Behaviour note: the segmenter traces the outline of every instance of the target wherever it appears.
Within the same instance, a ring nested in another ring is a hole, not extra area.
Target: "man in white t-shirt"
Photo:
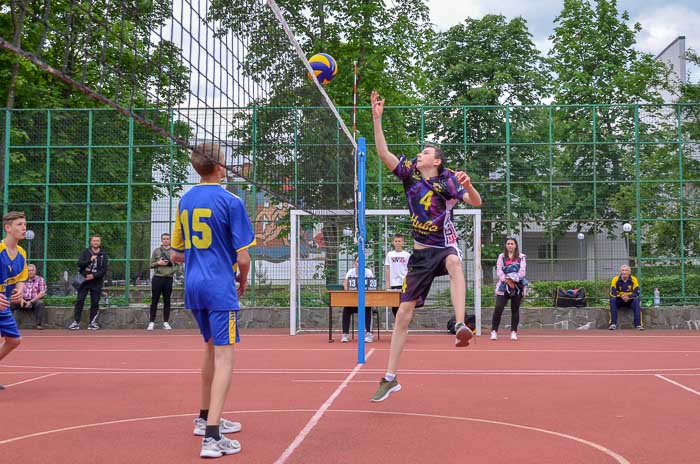
[[[407,265],[411,254],[403,250],[404,242],[404,236],[400,233],[395,233],[393,240],[393,244],[394,250],[387,253],[385,260],[385,288],[400,291],[403,285],[404,279],[408,271]],[[392,307],[392,311],[395,317],[399,307]]]
[[[349,342],[350,320],[351,314],[359,312],[357,307],[344,307],[342,317],[342,332],[341,342],[345,343]],[[354,256],[354,267],[348,271],[343,282],[344,290],[357,290],[358,262],[358,257]],[[373,337],[371,331],[371,307],[365,307],[365,342],[369,343],[373,342]],[[365,268],[365,282],[373,281],[376,291],[376,282],[375,277],[371,269]],[[368,290],[372,289],[372,284],[370,283],[365,286]]]

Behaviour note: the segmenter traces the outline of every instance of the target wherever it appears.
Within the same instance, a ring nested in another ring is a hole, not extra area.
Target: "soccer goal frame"
[[[305,216],[327,217],[338,216],[353,216],[353,210],[315,210],[311,211],[299,210],[290,210],[290,249],[291,253],[290,260],[290,335],[295,335],[299,332],[297,324],[299,307],[300,281],[298,274],[300,255],[300,217]],[[457,209],[453,210],[454,216],[473,216],[472,232],[473,236],[473,251],[472,255],[473,267],[473,278],[474,310],[476,330],[477,335],[481,336],[481,293],[482,279],[481,256],[481,209]],[[408,217],[411,213],[406,209],[379,209],[365,211],[365,216],[399,216]]]

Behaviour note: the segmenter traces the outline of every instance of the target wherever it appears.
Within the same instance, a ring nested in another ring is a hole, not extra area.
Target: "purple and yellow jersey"
[[[18,283],[26,281],[28,277],[28,272],[26,254],[25,250],[18,245],[17,248],[17,254],[13,259],[10,256],[3,240],[0,244],[0,292],[4,293],[7,299],[10,300],[13,291]],[[10,311],[8,307],[5,311]]]
[[[220,184],[199,184],[183,195],[178,206],[176,221],[172,236],[172,248],[185,254],[185,309],[217,311],[239,310],[235,281],[235,269],[238,253],[255,244],[255,236],[243,202],[240,198],[224,189]]]
[[[457,235],[455,227],[452,221],[452,211],[457,202],[462,200],[466,190],[457,180],[453,172],[446,168],[441,171],[438,176],[425,180],[416,168],[417,159],[408,160],[405,155],[399,159],[399,163],[393,173],[402,180],[410,211],[414,241],[426,246],[438,248],[457,247]]]

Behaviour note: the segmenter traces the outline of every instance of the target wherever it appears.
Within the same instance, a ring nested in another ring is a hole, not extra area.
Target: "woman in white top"
[[[358,312],[358,307],[344,307],[342,317],[342,332],[341,342],[346,344],[350,340],[349,336],[351,315]],[[355,255],[354,262],[354,267],[348,271],[343,282],[344,290],[357,290],[358,262],[358,257]],[[365,342],[369,343],[373,342],[373,337],[371,331],[371,307],[365,307],[365,327],[366,331],[365,338]],[[373,279],[375,274],[368,268],[365,268],[365,279]]]

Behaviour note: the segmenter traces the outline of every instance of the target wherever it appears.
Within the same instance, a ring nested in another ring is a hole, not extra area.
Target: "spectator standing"
[[[154,275],[151,282],[152,290],[152,300],[150,308],[150,320],[146,330],[150,331],[154,330],[158,303],[162,293],[163,298],[163,328],[168,331],[172,328],[169,323],[171,307],[171,297],[173,285],[173,276],[176,271],[176,267],[170,258],[171,246],[171,238],[169,233],[163,233],[161,236],[161,246],[153,250],[150,262],[150,268],[154,269]]]
[[[70,330],[79,330],[85,300],[89,292],[90,295],[90,316],[88,330],[100,330],[97,320],[99,309],[99,303],[105,274],[108,268],[108,257],[106,252],[101,249],[101,237],[97,235],[90,236],[90,247],[83,250],[79,258],[78,263],[79,272],[86,280],[79,286],[77,298],[74,310],[74,320],[69,327]]]
[[[387,254],[385,260],[385,288],[399,291],[401,290],[408,271],[408,261],[411,255],[407,251],[403,250],[404,244],[404,236],[400,233],[395,233],[392,244],[394,249]],[[395,318],[399,307],[392,307],[392,312]]]
[[[527,281],[525,277],[526,273],[526,255],[520,253],[518,243],[515,238],[507,238],[504,247],[504,251],[497,258],[497,273],[499,280],[495,290],[496,300],[492,321],[491,340],[497,340],[497,334],[505,304],[510,300],[511,308],[511,340],[517,340],[517,334],[520,311],[520,306],[526,292]]]

